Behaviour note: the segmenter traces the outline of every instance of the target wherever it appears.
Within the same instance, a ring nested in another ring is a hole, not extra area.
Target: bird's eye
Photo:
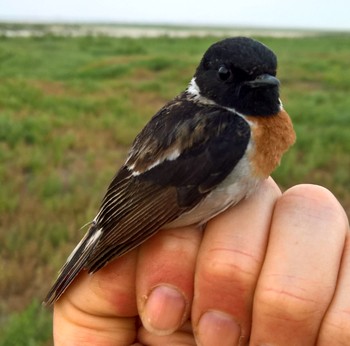
[[[221,66],[218,71],[218,75],[221,80],[224,81],[228,80],[231,76],[231,71],[225,66]]]

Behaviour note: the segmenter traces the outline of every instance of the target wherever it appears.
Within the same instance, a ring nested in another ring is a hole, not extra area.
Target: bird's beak
[[[280,81],[275,77],[271,75],[267,74],[263,74],[261,75],[260,75],[254,80],[246,82],[245,84],[253,88],[264,87],[277,87],[280,85]]]

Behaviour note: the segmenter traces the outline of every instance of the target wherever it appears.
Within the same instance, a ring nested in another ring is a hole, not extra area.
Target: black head
[[[199,90],[200,96],[204,97],[222,106],[232,108],[243,114],[250,115],[268,115],[275,114],[280,110],[279,91],[279,82],[276,77],[277,59],[274,53],[264,45],[257,41],[246,37],[227,38],[214,44],[206,51],[197,69],[194,78]]]

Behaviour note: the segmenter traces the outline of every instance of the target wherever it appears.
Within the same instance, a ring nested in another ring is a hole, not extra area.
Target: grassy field
[[[138,39],[98,37],[65,38],[48,35],[34,38],[12,38],[0,37],[0,294],[0,345],[49,345],[51,330],[50,312],[42,309],[39,304],[61,265],[81,235],[80,227],[93,218],[106,188],[115,171],[125,158],[129,146],[133,138],[158,108],[186,87],[202,54],[217,37],[173,39],[167,38]],[[279,76],[282,82],[282,100],[294,122],[298,138],[297,143],[284,158],[274,177],[283,189],[301,182],[321,184],[332,190],[350,214],[350,35],[324,35],[304,38],[259,38],[276,52],[279,58]]]

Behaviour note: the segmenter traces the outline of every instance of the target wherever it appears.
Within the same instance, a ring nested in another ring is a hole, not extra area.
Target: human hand
[[[267,345],[340,345],[350,343],[350,254],[349,225],[344,211],[331,193],[321,187],[306,185],[293,187],[282,195],[274,182],[270,178],[254,195],[210,221],[203,233],[194,228],[161,231],[137,249],[122,257],[115,260],[95,274],[90,276],[83,272],[54,306],[54,338],[56,346],[67,345],[178,345],[213,345]]]

